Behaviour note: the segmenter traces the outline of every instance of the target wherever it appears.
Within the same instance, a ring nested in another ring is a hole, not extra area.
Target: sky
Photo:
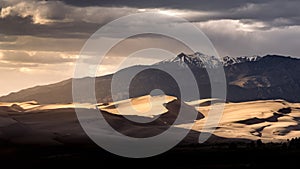
[[[181,17],[193,23],[203,31],[212,42],[220,56],[247,56],[273,54],[300,57],[300,19],[299,0],[212,0],[203,0],[199,1],[193,0],[110,0],[64,0],[60,1],[52,0],[0,0],[0,66],[1,84],[0,95],[4,95],[24,88],[56,82],[73,77],[74,71],[74,65],[81,49],[89,37],[102,26],[122,16],[145,12],[156,12]],[[112,64],[130,53],[128,48],[139,45],[143,47],[160,45],[168,48],[175,53],[182,50],[178,44],[170,39],[153,36],[146,36],[126,40],[117,52],[111,52],[108,61],[101,68],[99,75],[111,73],[117,69]],[[160,58],[151,58],[148,63],[157,62]],[[143,54],[147,55],[147,50]]]

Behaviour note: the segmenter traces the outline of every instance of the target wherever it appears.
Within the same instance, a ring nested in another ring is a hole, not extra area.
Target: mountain
[[[181,53],[174,58],[172,59],[165,60],[161,62],[157,63],[160,64],[167,63],[171,62],[176,63],[181,66],[194,66],[202,68],[215,68],[221,66],[228,66],[239,63],[248,62],[257,61],[263,57],[257,56],[251,56],[235,57],[237,58],[227,56],[222,58],[219,58],[215,56],[210,56],[199,52],[195,52],[197,53],[186,55],[188,54],[182,53]]]
[[[132,80],[129,87],[129,97],[136,97],[149,94],[154,89],[161,89],[164,93],[168,95],[180,97],[180,90],[175,80],[168,74],[156,68],[163,66],[176,65],[174,71],[183,78],[186,78],[186,88],[190,85],[189,78],[180,73],[188,66],[193,73],[198,84],[201,98],[210,98],[210,84],[208,75],[205,68],[210,69],[220,66],[224,66],[227,83],[227,101],[232,102],[236,102],[266,99],[283,99],[292,102],[300,102],[300,97],[297,96],[300,94],[300,59],[276,55],[268,55],[261,57],[257,56],[249,57],[242,57],[234,58],[226,57],[219,59],[216,57],[210,57],[200,53],[189,55],[182,53],[173,59],[163,61],[153,65],[147,66],[135,66],[126,68],[115,73],[119,78],[118,85],[125,85],[122,78],[127,78],[128,73],[146,69],[137,74]],[[0,97],[0,102],[21,102],[34,100],[42,104],[55,103],[72,103],[72,78],[58,83],[42,86],[38,86]],[[95,78],[95,87],[96,97],[98,102],[107,102],[111,101],[111,82],[113,75],[108,75]],[[117,99],[121,100],[125,98],[124,91],[117,91]],[[82,82],[89,79],[89,77],[75,80]],[[191,100],[196,98],[188,98]]]
[[[181,66],[194,66],[202,68],[213,68],[221,66],[222,64],[221,60],[214,56],[211,56],[203,54],[199,52],[196,52],[196,53],[188,55],[183,53],[181,53],[174,58],[160,62],[159,64],[163,64],[173,62],[171,63],[176,63]]]
[[[291,102],[299,102],[300,100],[298,96],[300,92],[300,79],[299,75],[300,71],[299,63],[300,65],[300,60],[295,58],[279,56],[275,55],[268,55],[263,57],[257,61],[251,62],[246,62],[225,67],[226,77],[228,84],[229,90],[227,99],[231,101],[243,101],[263,99],[283,99],[287,100]]]
[[[236,58],[227,56],[222,58],[222,60],[223,62],[222,61],[223,66],[228,66],[239,63],[247,62],[251,62],[260,60],[263,57],[259,56],[253,55],[255,56],[248,56],[238,57]]]

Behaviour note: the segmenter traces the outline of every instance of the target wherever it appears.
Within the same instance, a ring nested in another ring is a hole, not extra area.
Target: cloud
[[[74,62],[76,58],[69,57],[65,56],[61,53],[45,52],[27,52],[17,51],[19,52],[13,51],[6,51],[2,52],[2,56],[1,59],[2,63],[7,63],[11,65],[11,63],[17,64],[15,66],[25,67],[34,65],[47,64],[59,64],[63,63]]]
[[[0,34],[6,36],[0,36],[1,50],[31,50],[54,51],[79,51],[83,45],[85,40],[102,25],[121,16],[142,11],[159,11],[169,13],[173,13],[184,17],[193,22],[198,23],[200,22],[200,26],[220,48],[230,48],[225,53],[232,54],[243,53],[242,51],[249,50],[256,51],[256,40],[261,44],[261,39],[258,35],[270,37],[272,40],[286,30],[294,32],[299,27],[294,27],[300,24],[300,10],[297,9],[300,5],[300,1],[292,0],[285,1],[273,0],[254,0],[250,1],[242,0],[238,1],[234,0],[221,1],[217,0],[190,1],[172,0],[161,1],[159,0],[150,1],[142,0],[129,0],[119,1],[113,0],[83,1],[77,0],[49,1],[26,0],[28,1],[16,0],[1,0],[1,5]],[[243,49],[234,49],[235,40],[240,36],[249,40],[240,43],[245,44]],[[125,29],[136,29],[134,25],[136,21],[128,22]],[[269,34],[281,32],[277,35],[269,36]],[[142,44],[140,40],[136,45]],[[241,52],[228,52],[235,50]],[[120,27],[119,31],[122,31],[123,27]],[[278,31],[271,31],[275,29]],[[277,30],[279,28],[283,30]],[[117,55],[123,55],[119,53]]]
[[[87,38],[98,29],[101,25],[101,24],[81,22],[75,22],[57,23],[53,23],[49,25],[47,25],[33,24],[32,21],[31,17],[21,18],[23,17],[15,16],[7,16],[6,18],[0,19],[0,34],[3,34],[7,36],[11,35],[12,36],[27,36],[58,38],[72,38],[79,39],[77,38],[85,39]]]
[[[256,30],[261,25],[244,25],[244,23],[236,20],[221,20],[217,21],[210,21],[202,23],[198,23],[199,26],[212,42],[217,50],[221,56],[249,56],[256,55],[277,54],[288,55],[296,57],[300,57],[299,45],[300,43],[300,26],[295,26],[284,28],[277,28],[266,30]]]
[[[20,68],[22,68],[27,67],[25,68],[32,67],[38,67],[38,64],[26,63],[17,63],[4,61],[0,61],[0,68],[11,69]]]
[[[300,5],[300,1],[293,0],[283,1],[277,0],[273,1],[267,0],[254,0],[250,1],[242,0],[238,1],[234,0],[221,1],[217,0],[189,1],[169,0],[164,1],[156,0],[152,1],[140,0],[130,0],[118,1],[114,0],[82,1],[78,0],[50,1],[52,0],[45,1],[29,0],[25,1],[19,0],[1,0],[1,7],[2,5],[0,24],[1,28],[0,33],[7,35],[30,35],[46,37],[79,38],[88,38],[94,32],[104,24],[117,18],[126,15],[143,11],[158,11],[176,13],[185,18],[193,22],[204,22],[214,20],[239,20],[245,23],[263,23],[264,27],[260,29],[269,29],[275,27],[280,27],[291,26],[300,24],[300,12],[298,8]]]
[[[96,31],[100,26],[121,16],[137,12],[137,9],[121,7],[116,8],[98,7],[86,7],[82,8],[68,5],[61,1],[42,1],[30,0],[24,1],[16,0],[12,1],[8,0],[2,0],[0,5],[2,6],[0,16],[0,28],[1,26],[0,34],[11,35],[31,35],[45,37],[66,38],[86,38]]]
[[[271,27],[282,26],[299,25],[300,21],[299,16],[300,16],[300,12],[298,9],[300,5],[300,1],[296,0],[289,0],[285,1],[277,0],[231,0],[222,1],[218,0],[185,1],[177,0],[163,0],[165,1],[157,0],[150,1],[144,0],[125,0],[121,1],[113,0],[108,1],[106,0],[89,1],[71,0],[62,0],[67,4],[75,6],[86,7],[90,6],[113,7],[122,7],[144,9],[170,9],[184,11],[188,13],[194,12],[193,15],[188,14],[187,19],[197,22],[202,21],[225,19],[243,20],[252,21],[265,22]],[[203,15],[203,13],[207,13],[209,15]]]
[[[117,17],[118,16],[127,14],[132,13],[136,11],[136,9],[126,8],[125,7],[119,8],[94,7],[87,7],[81,8],[73,6],[67,5],[61,1],[38,1],[34,0],[18,1],[9,1],[5,0],[2,2],[4,7],[3,7],[1,11],[1,18],[5,18],[9,16],[18,16],[23,18],[27,18],[27,17],[31,18],[34,24],[46,24],[71,22],[82,21],[89,23],[95,23],[106,22]]]
[[[186,18],[190,21],[195,22],[201,22],[223,20],[238,20],[246,24],[257,23],[263,23],[264,27],[260,29],[270,29],[278,27],[283,27],[300,25],[300,11],[297,9],[300,5],[300,1],[284,1],[274,0],[276,1],[271,1],[249,2],[239,3],[239,5],[232,8],[227,8],[229,9],[223,8],[218,10],[204,11],[200,11],[191,10],[191,12],[187,12]]]
[[[10,4],[6,7],[3,7],[1,11],[1,18],[4,18],[8,16],[19,16],[23,18],[30,17],[32,18],[33,23],[38,24],[45,24],[53,22],[56,20],[63,20],[65,15],[66,7],[62,2],[58,1],[53,1],[49,3],[42,1],[26,0],[28,1],[14,1],[13,0],[14,4],[11,3],[11,1],[3,1],[4,4]]]
[[[58,52],[67,52],[78,53],[84,44],[86,40],[85,39],[65,38],[42,37],[29,36],[17,36],[17,39],[13,42],[2,42],[0,46],[0,50],[11,50],[40,51],[51,52],[49,51]],[[11,37],[11,41],[15,36],[8,36],[6,37]]]
[[[185,1],[179,0],[163,0],[165,1],[157,0],[121,0],[123,1],[117,0],[108,0],[110,1],[104,0],[91,1],[73,0],[63,0],[65,3],[70,5],[82,7],[92,6],[115,7],[120,7],[143,8],[160,8],[177,9],[181,9],[185,10],[188,9],[192,10],[211,11],[218,11],[230,9],[239,7],[249,2],[246,0],[226,0],[226,2],[218,0],[205,0],[197,1],[189,0]],[[271,1],[272,0],[251,0],[250,2],[257,3],[263,3]]]

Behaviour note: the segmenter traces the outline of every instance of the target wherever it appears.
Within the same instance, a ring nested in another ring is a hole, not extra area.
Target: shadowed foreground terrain
[[[248,147],[242,144],[237,148],[232,148],[231,144],[222,144],[220,145],[191,145],[184,147],[177,147],[163,154],[153,157],[142,159],[131,159],[113,155],[105,151],[94,145],[84,146],[85,145],[63,146],[32,146],[8,145],[0,148],[2,149],[0,154],[1,160],[1,167],[22,168],[56,168],[68,167],[98,168],[107,167],[116,168],[121,166],[127,168],[178,168],[182,169],[189,168],[249,168],[272,167],[292,168],[292,166],[298,166],[298,156],[300,152],[300,147],[287,148],[281,144],[268,144],[261,147]]]

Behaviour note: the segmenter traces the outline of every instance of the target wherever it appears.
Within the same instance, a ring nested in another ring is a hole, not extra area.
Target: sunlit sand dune
[[[89,111],[99,109],[103,115],[105,120],[117,131],[125,135],[136,137],[150,137],[162,133],[170,127],[175,127],[177,131],[186,130],[188,126],[194,123],[192,130],[184,142],[189,143],[196,143],[201,132],[208,132],[202,128],[206,121],[208,113],[211,107],[211,103],[219,104],[217,99],[206,99],[193,101],[184,103],[172,96],[147,96],[140,97],[116,102],[100,103],[96,105],[86,104],[54,104],[40,105],[36,102],[10,103],[0,103],[0,141],[4,141],[17,144],[48,144],[52,145],[73,144],[85,144],[90,141],[80,125],[74,110],[75,107]],[[213,134],[213,141],[252,140],[256,140],[260,139],[265,142],[281,142],[291,138],[300,137],[300,103],[290,103],[283,100],[267,100],[263,101],[256,101],[236,103],[225,103],[225,108],[221,120]],[[173,126],[172,125],[176,119],[180,108],[182,108],[182,112],[186,114],[187,119],[183,119]],[[150,123],[141,123],[133,122],[129,120],[134,118],[141,119],[148,121]],[[189,120],[191,112],[196,112],[198,115],[195,121]],[[110,134],[104,127],[99,134]]]
[[[256,140],[260,139],[266,142],[275,142],[282,141],[300,136],[299,118],[300,114],[300,110],[299,103],[289,103],[283,100],[267,100],[265,101],[256,101],[237,103],[226,103],[224,111],[221,120],[214,134],[221,137],[230,138],[244,138],[252,140]],[[207,114],[211,106],[203,106],[201,107],[197,107],[197,110],[203,113],[207,118]],[[206,119],[204,119],[196,122],[194,129],[200,131]]]
[[[159,96],[154,96],[146,95],[148,96],[144,96],[136,98],[124,100],[106,104],[104,105],[100,105],[98,108],[105,111],[115,114],[124,115],[135,115],[139,116],[152,117],[158,115],[164,114],[169,110],[163,105],[176,99],[175,97],[163,95]]]
[[[85,144],[91,142],[83,130],[78,121],[74,108],[78,108],[83,109],[87,113],[97,108],[100,109],[105,119],[99,119],[99,123],[104,120],[106,120],[114,129],[123,134],[134,137],[150,137],[162,133],[170,127],[176,119],[178,113],[178,109],[181,107],[186,114],[189,115],[191,111],[197,112],[194,107],[188,105],[178,100],[174,97],[168,96],[144,96],[137,98],[117,102],[105,103],[106,104],[100,103],[96,105],[86,104],[56,104],[40,105],[36,102],[16,103],[1,103],[0,108],[0,140],[15,144],[44,144],[49,145],[76,144]],[[142,124],[136,123],[129,120],[134,118],[137,119],[142,118],[150,123]],[[107,131],[105,127],[96,134],[107,135],[111,135],[111,131]],[[190,123],[193,122],[183,119],[178,123]],[[200,112],[197,118],[200,119],[204,117]],[[177,128],[174,132],[182,130],[187,130],[185,129]],[[117,110],[119,109],[123,110],[120,114]],[[198,138],[196,136],[192,138]]]

